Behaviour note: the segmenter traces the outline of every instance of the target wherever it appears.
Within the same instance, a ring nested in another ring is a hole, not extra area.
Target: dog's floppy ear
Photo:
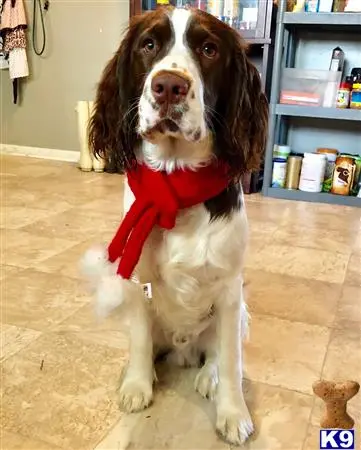
[[[246,46],[242,39],[236,31],[232,30],[233,36],[233,52],[228,69],[228,80],[224,89],[226,98],[222,98],[223,111],[218,111],[224,118],[225,126],[218,134],[220,141],[217,146],[222,155],[224,154],[236,177],[246,172],[259,169],[264,153],[268,129],[268,102],[262,90],[260,77],[256,68],[249,60],[246,53]]]
[[[97,90],[93,113],[89,123],[89,144],[94,154],[109,160],[121,171],[127,168],[135,158],[134,151],[139,141],[136,131],[137,119],[137,108],[134,107],[139,91],[135,78],[132,74],[132,48],[137,35],[137,30],[141,20],[137,16],[131,23],[124,38],[121,43],[120,47],[106,66],[102,74]]]

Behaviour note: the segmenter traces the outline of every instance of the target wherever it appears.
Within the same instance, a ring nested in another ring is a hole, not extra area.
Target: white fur
[[[92,289],[95,291],[95,310],[97,315],[101,318],[108,316],[113,310],[123,304],[127,299],[131,299],[135,290],[139,290],[140,286],[134,286],[136,282],[134,278],[131,280],[125,280],[116,274],[118,261],[113,264],[108,261],[106,247],[98,245],[91,248],[86,252],[81,261],[81,270],[83,274],[88,280]]]
[[[80,262],[80,268],[83,275],[87,277],[91,283],[97,283],[99,278],[104,274],[108,274],[112,270],[112,266],[108,260],[106,247],[101,245],[97,245],[87,250]]]
[[[156,63],[146,78],[142,94],[139,103],[139,125],[138,130],[140,134],[144,134],[158,123],[160,119],[159,112],[152,107],[151,103],[155,100],[150,88],[152,80],[160,71],[163,71],[186,74],[192,82],[191,88],[187,96],[186,101],[189,106],[189,110],[183,114],[179,127],[185,141],[194,142],[194,134],[198,129],[200,133],[197,141],[204,141],[207,137],[208,133],[205,118],[205,112],[203,94],[203,86],[199,70],[192,56],[190,49],[186,47],[184,36],[188,26],[191,16],[191,11],[184,9],[175,9],[171,14],[170,18],[174,32],[174,44],[166,56]],[[163,136],[158,134],[154,139],[158,147],[158,152],[162,152],[165,148]],[[152,155],[151,150],[147,144],[144,153],[146,158]],[[164,155],[166,159],[174,159],[173,155]],[[173,148],[170,152],[175,153]],[[152,158],[153,164],[154,167],[154,158]],[[176,69],[172,66],[176,64]],[[194,92],[194,98],[191,97]]]

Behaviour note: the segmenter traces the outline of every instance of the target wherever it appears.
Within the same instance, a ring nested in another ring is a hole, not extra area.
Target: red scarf
[[[113,263],[120,258],[117,274],[126,279],[130,278],[139,260],[145,242],[155,225],[168,230],[175,226],[177,214],[180,209],[188,208],[204,202],[216,196],[226,189],[230,181],[227,166],[217,161],[196,170],[184,169],[177,169],[171,173],[155,171],[145,165],[139,164],[132,170],[127,173],[128,183],[135,197],[135,201],[126,215],[108,248],[108,260]]]

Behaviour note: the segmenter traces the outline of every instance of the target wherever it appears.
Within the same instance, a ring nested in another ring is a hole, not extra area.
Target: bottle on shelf
[[[299,187],[300,191],[312,192],[317,193],[322,191],[322,187],[324,179],[327,161],[327,157],[323,154],[311,153],[305,153],[304,155],[301,172]]]
[[[354,158],[350,156],[340,155],[336,160],[331,190],[331,193],[335,194],[349,196],[353,183],[354,174],[356,166],[356,163]]]
[[[350,108],[355,109],[361,109],[361,78],[358,77],[354,82],[352,86],[351,96],[350,103]]]
[[[336,107],[338,108],[345,109],[349,108],[350,99],[352,87],[352,83],[351,85],[346,79],[345,81],[341,83],[339,87],[337,92]]]
[[[308,12],[318,12],[319,6],[319,0],[306,0],[305,5],[305,11]]]

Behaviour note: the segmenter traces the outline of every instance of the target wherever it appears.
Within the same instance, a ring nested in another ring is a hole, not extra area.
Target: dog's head
[[[90,125],[90,142],[95,153],[102,155],[109,152],[120,168],[126,169],[137,159],[145,159],[160,169],[170,161],[181,164],[193,166],[215,155],[229,163],[234,175],[238,176],[246,171],[258,168],[265,145],[267,130],[268,104],[262,91],[259,74],[246,55],[246,46],[239,33],[211,15],[198,10],[174,9],[161,9],[132,19],[126,35],[116,53],[105,69],[98,87],[94,113]]]

